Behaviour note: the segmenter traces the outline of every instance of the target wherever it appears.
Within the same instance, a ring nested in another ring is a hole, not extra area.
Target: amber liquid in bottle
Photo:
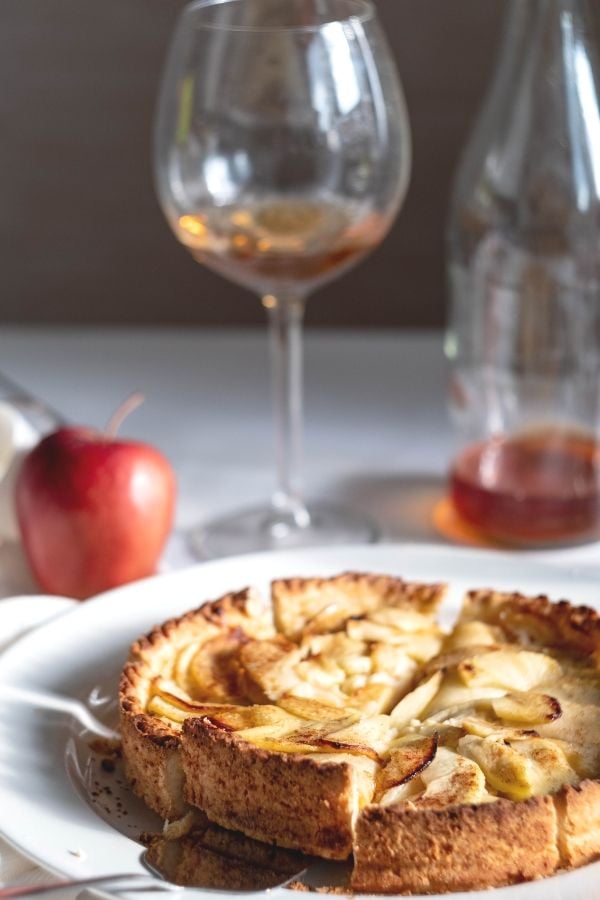
[[[551,429],[544,429],[508,439],[498,439],[471,446],[460,455],[451,471],[450,490],[454,506],[463,519],[491,537],[514,544],[535,545],[570,543],[600,535],[600,444],[592,437],[584,434]]]

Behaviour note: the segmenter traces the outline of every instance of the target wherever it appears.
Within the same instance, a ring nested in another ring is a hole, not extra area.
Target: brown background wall
[[[186,322],[236,325],[263,322],[259,303],[249,294],[202,269],[177,244],[163,220],[153,196],[149,147],[154,98],[169,34],[182,3],[175,0],[0,0],[0,320],[24,322]],[[435,326],[443,322],[443,227],[452,168],[489,76],[505,0],[377,0],[403,78],[412,119],[415,156],[411,190],[397,226],[382,248],[353,274],[331,285],[310,303],[309,322],[314,325],[377,326]]]

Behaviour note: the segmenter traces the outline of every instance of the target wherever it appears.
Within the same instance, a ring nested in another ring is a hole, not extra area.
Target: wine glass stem
[[[269,295],[263,297],[263,305],[269,313],[275,422],[277,446],[277,489],[273,497],[273,504],[276,510],[299,527],[307,527],[310,523],[310,517],[302,499],[300,475],[301,467],[303,416],[303,367],[302,332],[305,303],[305,297],[290,294],[277,296]]]

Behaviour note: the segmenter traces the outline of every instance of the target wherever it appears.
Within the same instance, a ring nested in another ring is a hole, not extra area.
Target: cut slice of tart
[[[595,611],[537,598],[480,591],[468,595],[455,628],[445,641],[442,653],[423,667],[423,682],[398,705],[408,707],[419,694],[431,695],[432,678],[439,677],[436,694],[393,744],[378,780],[379,791],[356,821],[352,886],[356,891],[405,893],[468,890],[493,887],[545,876],[559,869],[588,862],[600,856],[599,754],[600,621]]]
[[[147,849],[147,862],[169,881],[184,886],[233,892],[263,891],[278,885],[301,872],[312,861],[302,855],[249,839],[240,834],[222,829],[197,814],[188,814],[175,828],[169,827],[161,834],[147,834],[140,836]]]
[[[345,859],[351,854],[353,846],[353,826],[359,810],[372,796],[376,765],[371,759],[340,753],[318,753],[301,743],[295,753],[283,739],[278,750],[276,741],[270,741],[270,749],[240,737],[234,733],[211,727],[206,720],[190,718],[184,725],[183,763],[186,779],[188,801],[204,810],[212,821],[256,839],[331,859]]]

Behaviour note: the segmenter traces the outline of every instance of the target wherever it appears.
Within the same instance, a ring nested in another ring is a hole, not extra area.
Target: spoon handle
[[[168,882],[163,882],[151,877],[140,874],[120,874],[94,877],[33,885],[26,885],[0,888],[0,900],[8,900],[8,898],[22,898],[59,893],[67,889],[102,885],[106,889],[110,891],[124,889],[128,891],[143,891],[180,892],[185,889]]]
[[[0,399],[14,406],[38,432],[43,433],[68,423],[65,417],[45,401],[35,395],[0,370]]]
[[[30,705],[43,709],[64,713],[71,716],[91,732],[99,737],[113,740],[118,738],[119,734],[99,721],[82,702],[69,697],[22,687],[10,684],[3,687],[3,700]],[[0,898],[4,895],[0,894]]]

